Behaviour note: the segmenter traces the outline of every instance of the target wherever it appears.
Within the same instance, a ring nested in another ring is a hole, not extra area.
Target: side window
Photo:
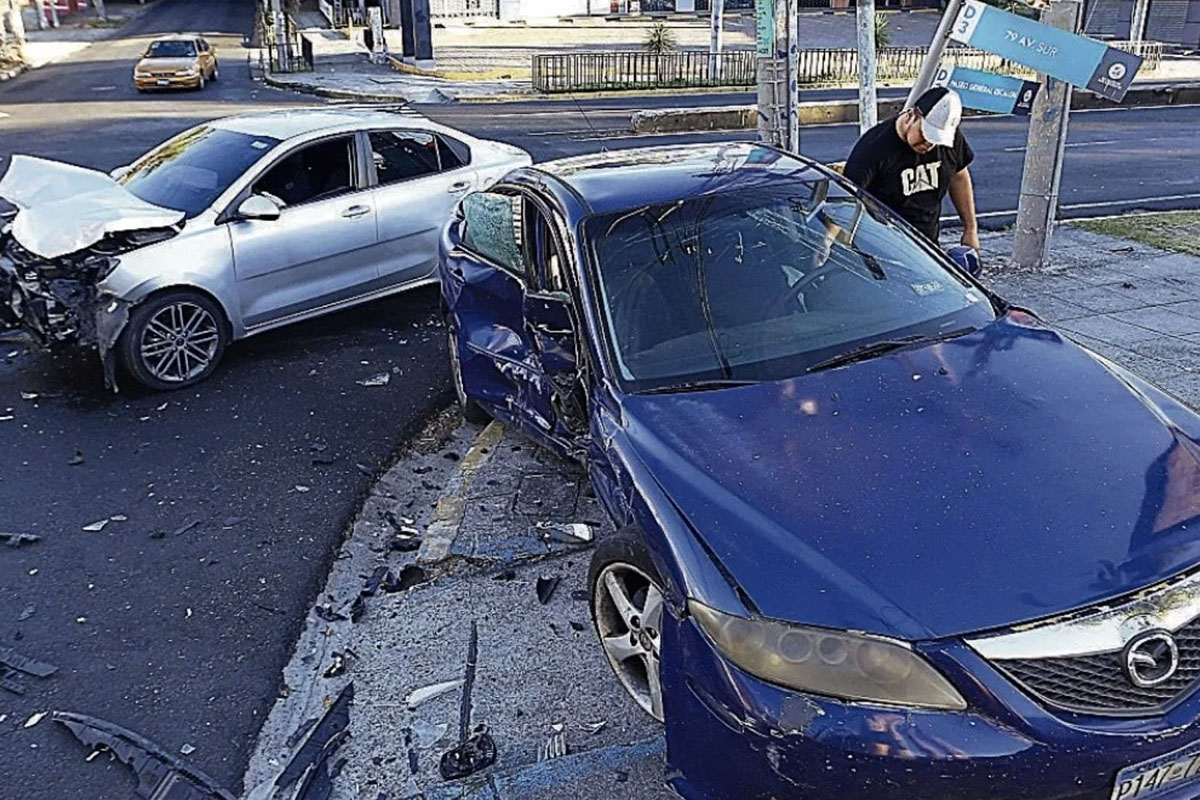
[[[208,43],[204,40],[197,40],[198,48],[199,52],[204,53],[208,53],[209,49]]]
[[[331,139],[307,146],[289,155],[269,169],[254,185],[251,191],[270,195],[288,207],[331,198],[354,190],[353,175],[353,149],[354,138],[350,136]]]
[[[564,274],[565,263],[549,220],[539,207],[532,200],[525,199],[522,216],[524,241],[527,263],[534,265],[538,288],[548,291],[568,291]]]
[[[463,202],[464,228],[463,245],[470,250],[520,275],[526,272],[521,239],[522,226],[520,221],[521,199],[516,196],[489,192],[468,195]]]
[[[442,171],[447,171],[461,168],[470,164],[470,151],[466,144],[450,137],[438,135],[437,140],[439,157]]]
[[[378,131],[368,134],[379,186],[435,174],[439,171],[439,142],[433,135],[412,132],[392,131]]]

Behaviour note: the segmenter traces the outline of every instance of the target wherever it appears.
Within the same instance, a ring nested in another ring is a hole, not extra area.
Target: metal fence
[[[724,86],[748,86],[756,84],[757,53],[750,50],[725,51],[715,57],[706,51],[683,51],[660,55],[639,51],[623,51],[538,55],[533,56],[532,82],[535,89],[546,93],[592,90],[652,88],[678,88]]]
[[[300,35],[295,23],[290,16],[284,15],[283,32],[277,31],[272,14],[262,14],[262,47],[260,51],[260,62],[264,50],[270,71],[274,73],[311,72],[314,68],[314,55],[311,43]]]
[[[707,51],[683,51],[660,55],[637,51],[620,51],[561,54],[541,54],[533,56],[532,79],[534,90],[549,93],[577,91],[724,86],[754,86],[757,82],[757,57],[753,50],[724,51],[716,60]],[[858,84],[858,53],[852,48],[815,48],[799,50],[797,75],[800,86],[815,87]],[[916,79],[927,48],[911,47],[880,48],[877,60],[877,80],[890,82]],[[1022,76],[1034,74],[1028,67],[981,50],[957,46],[947,48],[942,64]],[[1144,60],[1143,71],[1155,70],[1162,61],[1163,44],[1155,42],[1108,42],[1112,46],[1141,55]]]

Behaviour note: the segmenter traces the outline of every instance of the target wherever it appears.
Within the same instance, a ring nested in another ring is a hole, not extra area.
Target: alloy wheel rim
[[[598,577],[593,592],[593,612],[602,646],[612,669],[627,692],[644,711],[660,722],[664,719],[660,670],[661,629],[664,605],[662,590],[645,572],[627,563],[614,563],[604,568]]]
[[[171,304],[161,309],[153,315],[143,330],[139,344],[139,350],[143,365],[154,378],[167,383],[181,383],[194,378],[201,374],[211,365],[216,354],[220,338],[217,322],[211,313],[197,304],[185,301]]]

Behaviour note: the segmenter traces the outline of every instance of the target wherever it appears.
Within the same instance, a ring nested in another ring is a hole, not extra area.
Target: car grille
[[[1121,651],[1084,656],[1019,660],[999,660],[991,662],[1032,694],[1049,704],[1069,710],[1107,715],[1130,715],[1159,710],[1182,698],[1200,677],[1200,616],[1173,633],[1181,657],[1176,673],[1164,683],[1146,688],[1136,686],[1129,680],[1122,666]]]

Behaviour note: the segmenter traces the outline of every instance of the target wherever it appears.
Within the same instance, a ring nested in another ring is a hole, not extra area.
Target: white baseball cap
[[[962,117],[962,102],[957,93],[944,87],[937,87],[928,90],[919,97],[913,106],[921,112],[922,134],[927,141],[937,146],[953,146],[956,132]]]

